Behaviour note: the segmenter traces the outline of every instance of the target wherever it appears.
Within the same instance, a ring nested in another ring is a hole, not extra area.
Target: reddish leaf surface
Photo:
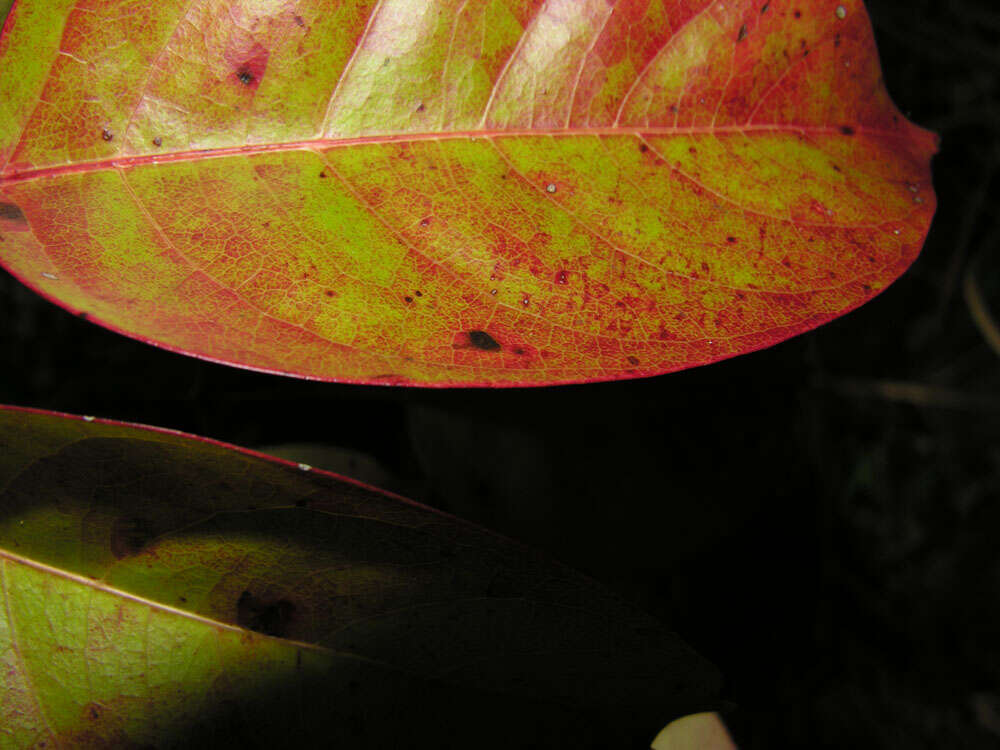
[[[936,138],[903,119],[884,89],[869,21],[860,0],[466,0],[378,0],[267,2],[244,0],[20,0],[7,21],[0,52],[0,261],[40,293],[106,326],[167,348],[241,366],[327,380],[428,385],[532,385],[639,377],[698,365],[768,346],[837,317],[881,291],[917,257],[935,208],[928,167]]]
[[[268,747],[287,746],[377,748],[641,747],[675,716],[712,707],[720,683],[714,669],[655,621],[619,601],[595,583],[529,550],[462,521],[325,472],[174,432],[0,407],[0,747]]]

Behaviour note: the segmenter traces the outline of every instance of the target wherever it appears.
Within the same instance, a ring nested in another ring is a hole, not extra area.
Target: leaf
[[[244,367],[326,380],[413,385],[535,385],[639,377],[691,367],[769,346],[837,317],[881,292],[919,253],[935,207],[928,166],[937,139],[903,119],[884,89],[869,21],[860,0],[619,0],[349,0],[332,6],[320,0],[166,0],[138,11],[131,0],[19,0],[0,48],[0,262],[38,292],[106,327],[173,350]]]
[[[0,747],[73,746],[262,746],[519,748],[529,737],[548,747],[644,747],[671,718],[712,707],[719,683],[714,669],[656,622],[618,601],[596,584],[515,544],[457,519],[331,474],[176,432],[4,407],[0,417]]]

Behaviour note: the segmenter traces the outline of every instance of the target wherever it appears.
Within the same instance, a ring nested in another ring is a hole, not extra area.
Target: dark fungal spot
[[[101,132],[101,136],[104,141],[109,142],[113,140],[114,136],[112,132],[107,128],[103,128]]]
[[[797,9],[796,9],[793,14],[796,19],[800,19],[802,15],[801,11]]]
[[[423,295],[421,291],[419,290],[417,290],[413,293],[418,297],[422,297]]]
[[[837,164],[833,164],[831,165],[833,169],[833,170],[839,173],[843,171],[841,169]]]
[[[639,146],[639,151],[643,153],[647,153],[649,149],[647,144],[643,143],[642,142]]]
[[[526,350],[522,347],[517,347],[513,350],[516,355],[522,355],[526,354]]]
[[[18,206],[14,204],[0,202],[0,219],[2,219],[17,222],[25,222],[25,216]]]
[[[472,330],[468,332],[469,341],[473,347],[482,351],[500,351],[501,345],[488,333],[481,330]]]
[[[335,292],[331,290],[326,290],[324,293],[326,297],[331,297],[335,296]]]
[[[727,236],[726,238],[726,242],[730,244],[732,244],[736,242],[737,241],[735,237],[733,236]]]
[[[746,24],[742,24],[738,32],[737,38],[737,42],[743,41],[747,36],[748,32]]]
[[[152,142],[153,142],[154,146],[159,147],[163,146],[162,145],[162,138],[160,137],[155,137]]]
[[[634,366],[639,364],[640,360],[636,357],[632,355],[628,355],[627,358],[628,363]]]
[[[408,295],[406,296],[404,296],[404,301],[407,303],[412,303],[414,298]]]
[[[118,559],[134,555],[142,551],[147,545],[154,535],[153,530],[145,519],[137,517],[125,518],[120,517],[115,519],[111,531],[110,546],[113,555]]]
[[[255,78],[253,74],[249,70],[245,69],[240,69],[237,73],[237,78],[239,82],[246,86],[250,85],[254,82]]]
[[[854,128],[846,125],[842,125],[839,129],[842,134],[850,136],[855,134]]]
[[[320,179],[324,179],[328,176],[327,175],[324,170],[323,172],[322,169],[318,175],[318,176]]]
[[[766,13],[768,11],[770,4],[769,2],[765,2],[761,9],[761,13],[762,15]]]
[[[95,721],[99,719],[101,715],[98,705],[94,703],[90,703],[87,707],[86,712],[88,718]]]
[[[243,591],[237,602],[237,624],[249,630],[276,637],[284,637],[289,631],[289,627],[295,612],[295,606],[285,598],[272,602],[257,597],[248,591]]]

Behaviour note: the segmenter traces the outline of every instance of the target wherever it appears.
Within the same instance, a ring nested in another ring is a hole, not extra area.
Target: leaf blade
[[[293,38],[310,39],[309,5],[256,19],[263,30],[246,38],[220,27],[206,49],[190,50],[193,21],[177,22],[177,5],[145,82],[67,151],[54,150],[31,131],[52,132],[52,112],[37,109],[0,184],[9,212],[0,260],[30,286],[109,327],[171,349],[251,368],[326,380],[441,386],[516,386],[640,377],[695,366],[771,345],[850,311],[890,284],[917,256],[935,207],[928,166],[936,139],[902,119],[885,92],[864,7],[816,0],[800,10],[776,2],[764,13],[746,1],[724,11],[696,2],[675,17],[607,5],[549,1],[538,6],[498,3],[428,4],[419,12],[395,2],[342,6],[360,39],[349,56],[340,39],[329,70],[286,115],[264,87],[285,80]],[[157,61],[173,44],[200,60],[187,79]],[[216,103],[181,111],[180,98],[195,83],[219,92]],[[469,344],[476,331],[487,333],[500,347],[483,351]],[[661,23],[646,40],[637,21]],[[86,217],[75,227],[66,226],[66,215]]]
[[[305,711],[291,698],[253,721],[274,722],[276,715],[302,733],[317,725],[335,734],[352,732],[351,712],[370,712],[377,702],[402,713],[397,723],[376,712],[366,726],[372,737],[406,736],[416,725],[436,738],[435,721],[455,729],[464,741],[507,710],[505,743],[525,731],[582,733],[588,742],[634,731],[651,737],[670,717],[713,701],[718,679],[712,669],[653,621],[623,605],[588,580],[476,527],[339,477],[173,432],[22,410],[0,409],[0,554],[8,571],[0,617],[0,652],[11,671],[0,706],[34,722],[18,731],[37,740],[47,731],[64,742],[95,732],[106,741],[161,742],[173,732],[202,732],[217,703],[233,706],[228,716],[243,716],[282,693],[318,695]],[[457,700],[468,717],[450,716]]]

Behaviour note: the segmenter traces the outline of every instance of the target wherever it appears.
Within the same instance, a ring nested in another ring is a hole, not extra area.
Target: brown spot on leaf
[[[748,36],[748,32],[746,24],[742,24],[738,32],[737,39],[737,43],[742,41]]]
[[[14,204],[0,202],[0,219],[16,222],[25,222],[26,220],[24,215],[20,208]]]
[[[409,304],[413,302],[413,297],[412,297],[408,295],[404,297],[404,301]]]
[[[119,559],[137,554],[143,550],[154,536],[154,532],[149,523],[145,519],[138,517],[127,518],[117,517],[112,526],[110,543],[112,554]]]
[[[482,351],[500,351],[501,345],[488,333],[481,330],[472,330],[468,332],[469,341],[473,347]]]
[[[854,128],[846,125],[842,125],[839,129],[842,134],[850,136],[855,134]]]
[[[101,136],[104,141],[109,142],[113,140],[114,136],[112,132],[107,128],[103,128],[101,132]]]
[[[250,591],[243,591],[237,602],[237,624],[249,630],[277,637],[283,637],[288,633],[295,611],[295,606],[285,598],[273,602],[254,596]]]
[[[643,143],[642,142],[639,146],[639,151],[643,153],[646,153],[649,149],[647,144]]]
[[[252,84],[255,80],[255,76],[247,69],[242,69],[237,72],[237,78],[243,85],[248,86]]]
[[[639,364],[641,362],[640,361],[637,357],[630,355],[627,358],[628,363],[634,366]]]
[[[304,27],[305,23],[303,19],[300,15],[295,15],[294,14],[293,19],[297,26]]]
[[[733,236],[727,236],[726,238],[726,242],[730,244],[732,244],[736,242],[737,241],[735,237]]]
[[[153,142],[154,146],[158,147],[162,146],[162,138],[160,137],[155,137],[152,142]]]

